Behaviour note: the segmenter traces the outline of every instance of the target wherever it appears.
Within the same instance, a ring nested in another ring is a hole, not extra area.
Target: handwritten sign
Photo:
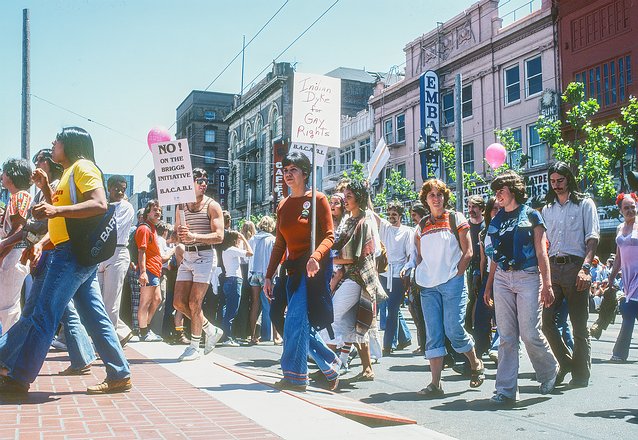
[[[312,161],[312,144],[291,143],[290,147],[290,151],[298,151],[303,154],[305,154]],[[315,146],[315,157],[316,165],[320,167],[324,165],[327,155],[327,148],[322,146]]]
[[[341,79],[303,73],[294,73],[292,128],[291,139],[292,143],[316,145],[339,148],[340,144]]]
[[[157,192],[160,205],[165,206],[193,202],[196,200],[192,171],[192,167],[187,138],[178,140],[152,144],[151,149],[153,155]]]

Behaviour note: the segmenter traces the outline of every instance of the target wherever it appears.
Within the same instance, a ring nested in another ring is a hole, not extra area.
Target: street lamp
[[[421,137],[418,142],[419,152],[421,164],[421,175],[423,181],[427,180],[430,176],[434,176],[438,170],[439,164],[439,152],[438,143],[431,145],[431,137],[434,131],[434,130],[431,126],[427,126],[424,130],[425,140]]]

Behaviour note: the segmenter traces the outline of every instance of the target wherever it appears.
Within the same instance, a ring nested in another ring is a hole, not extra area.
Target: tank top
[[[185,209],[184,211],[186,223],[192,233],[199,234],[209,234],[212,232],[210,224],[210,217],[208,213],[208,207],[212,200],[209,196],[204,196],[204,202],[202,207],[197,211],[192,211],[189,209],[187,204],[184,205]],[[192,243],[187,243],[187,245],[206,245],[203,243],[197,241]]]

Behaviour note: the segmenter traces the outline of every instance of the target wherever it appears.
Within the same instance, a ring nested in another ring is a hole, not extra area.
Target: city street
[[[191,363],[178,363],[174,361],[183,348],[162,343],[134,343],[125,349],[132,365],[134,388],[130,393],[110,396],[87,396],[84,387],[103,380],[104,372],[102,365],[93,368],[91,376],[61,377],[54,374],[67,366],[66,353],[52,353],[26,399],[0,399],[0,412],[3,422],[0,432],[0,439],[115,438],[178,438],[237,439],[260,438],[318,439],[327,436],[326,428],[349,439],[416,438],[539,438],[634,438],[638,433],[638,382],[637,343],[633,343],[629,363],[620,365],[607,363],[620,324],[620,317],[598,341],[593,341],[593,373],[590,388],[570,390],[564,385],[548,396],[540,395],[528,360],[524,354],[521,359],[520,402],[516,408],[495,410],[489,401],[494,388],[495,369],[488,360],[487,382],[478,390],[469,390],[466,379],[448,369],[444,373],[445,399],[424,401],[414,393],[428,383],[429,375],[425,359],[411,355],[412,347],[384,358],[375,367],[375,382],[352,381],[360,369],[359,359],[354,360],[352,371],[343,377],[339,396],[312,387],[306,394],[279,392],[262,383],[271,383],[279,373],[278,359],[282,348],[268,343],[247,347],[218,347],[212,355]],[[322,408],[343,405],[353,398],[367,405],[368,411],[416,420],[417,424],[384,424],[365,417],[352,420]]]

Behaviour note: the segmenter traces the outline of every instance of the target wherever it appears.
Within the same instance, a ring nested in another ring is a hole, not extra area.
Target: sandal
[[[426,387],[424,388],[419,391],[417,391],[417,395],[420,396],[430,398],[439,398],[444,397],[445,394],[441,386],[438,387],[431,383]]]
[[[470,370],[470,388],[476,388],[480,387],[483,383],[485,379],[485,370],[484,365],[482,361],[480,361],[480,367],[475,370]]]

